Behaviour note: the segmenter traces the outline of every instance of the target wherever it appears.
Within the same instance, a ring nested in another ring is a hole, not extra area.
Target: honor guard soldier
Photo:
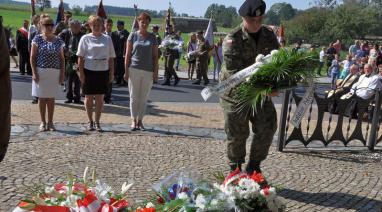
[[[225,131],[227,135],[227,152],[231,170],[241,169],[242,164],[245,163],[246,149],[246,141],[249,136],[249,124],[251,124],[254,135],[250,149],[249,159],[245,171],[250,174],[254,172],[261,172],[260,163],[266,158],[275,133],[277,128],[277,114],[273,102],[269,96],[263,105],[258,104],[257,110],[250,113],[246,113],[236,110],[238,102],[233,99],[233,88],[224,93],[221,97],[220,102],[224,111],[225,125]],[[266,3],[262,0],[246,0],[239,9],[239,13],[242,18],[242,24],[229,33],[224,40],[223,45],[223,51],[225,66],[219,79],[223,81],[239,71],[244,69],[255,63],[255,60],[258,54],[268,55],[273,50],[279,48],[279,44],[273,31],[267,27],[262,25],[263,16],[266,10]]]
[[[204,80],[204,85],[208,85],[209,82],[207,74],[208,70],[209,51],[212,50],[211,46],[208,42],[204,37],[203,35],[203,31],[199,31],[197,34],[198,43],[197,44],[196,63],[197,80],[192,84],[200,84],[202,77]]]
[[[165,66],[165,82],[161,85],[170,85],[171,78],[174,76],[175,80],[174,82],[174,86],[176,86],[179,82],[180,80],[174,68],[175,59],[179,57],[179,52],[177,49],[173,49],[167,48],[164,50]],[[164,40],[169,39],[176,40],[180,40],[179,36],[178,35],[174,33],[173,27],[171,24],[168,29],[169,33],[164,39]]]

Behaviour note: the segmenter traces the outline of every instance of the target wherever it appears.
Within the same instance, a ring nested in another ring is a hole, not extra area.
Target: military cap
[[[248,17],[256,17],[264,15],[266,8],[266,3],[262,0],[246,0],[242,5],[239,10],[239,15],[243,17],[247,16]]]
[[[124,21],[118,20],[117,23],[117,25],[124,25]]]

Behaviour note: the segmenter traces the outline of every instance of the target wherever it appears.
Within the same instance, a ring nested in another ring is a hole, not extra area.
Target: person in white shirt
[[[219,76],[222,68],[223,58],[223,53],[222,48],[223,38],[220,38],[219,42],[215,45],[214,50],[214,67],[213,80],[216,81],[216,79],[220,79],[219,78]],[[217,78],[216,77],[216,73],[217,74]]]
[[[100,124],[101,112],[103,108],[104,95],[108,92],[108,84],[112,82],[114,77],[114,66],[115,50],[110,36],[106,35],[102,33],[103,27],[103,21],[101,17],[92,15],[89,18],[88,22],[92,31],[92,33],[87,34],[82,37],[79,43],[77,54],[79,67],[80,80],[82,84],[83,92],[85,95],[85,106],[87,113],[89,122],[88,129],[90,131],[94,130],[102,131]],[[95,99],[95,123],[93,120],[93,99]]]
[[[317,74],[320,75],[321,75],[321,71],[324,65],[325,59],[324,61],[326,49],[325,47],[322,47],[322,49],[319,54],[319,66]]]
[[[359,78],[358,82],[353,85],[349,93],[345,95],[351,96],[355,94],[357,96],[363,99],[369,99],[374,95],[376,91],[381,89],[381,83],[379,75],[376,75],[372,76],[373,69],[371,65],[369,64],[365,64],[364,68],[365,74],[363,75]]]

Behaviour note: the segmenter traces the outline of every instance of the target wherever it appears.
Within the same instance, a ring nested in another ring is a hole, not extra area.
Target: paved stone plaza
[[[191,171],[200,177],[212,181],[214,172],[219,171],[227,172],[222,112],[217,104],[179,103],[152,103],[145,121],[148,128],[146,132],[131,132],[129,127],[130,121],[128,108],[123,104],[106,106],[103,118],[105,133],[88,133],[84,131],[86,116],[82,106],[58,104],[55,119],[58,131],[53,133],[37,133],[39,122],[38,107],[26,101],[14,101],[12,105],[12,116],[13,120],[12,139],[6,157],[0,165],[0,211],[11,211],[32,185],[44,183],[50,184],[63,179],[68,172],[81,176],[85,167],[96,168],[98,176],[117,190],[127,180],[136,182],[130,193],[131,202],[142,200],[150,195],[152,185],[177,170]],[[270,155],[263,165],[263,171],[268,180],[283,190],[279,194],[285,202],[289,211],[382,211],[382,153],[380,144],[376,152],[370,153],[364,148],[352,148],[350,152],[343,148],[322,148],[306,149],[299,145],[292,145],[282,153],[276,151],[275,144],[271,149]]]

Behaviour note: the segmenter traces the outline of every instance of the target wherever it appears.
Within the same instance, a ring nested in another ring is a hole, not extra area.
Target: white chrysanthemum
[[[187,193],[183,192],[182,192],[178,194],[178,199],[180,199],[184,200],[188,199],[188,197]]]
[[[155,205],[151,202],[150,202],[146,204],[146,208],[155,208]]]
[[[207,201],[206,200],[203,194],[199,194],[196,199],[195,202],[196,207],[201,209],[205,209]]]
[[[213,199],[210,204],[212,204],[210,205],[214,207],[217,206],[219,202],[217,201],[219,200]]]
[[[239,194],[240,199],[252,199],[258,196],[260,192],[260,185],[251,179],[244,178],[240,180],[237,187]]]

